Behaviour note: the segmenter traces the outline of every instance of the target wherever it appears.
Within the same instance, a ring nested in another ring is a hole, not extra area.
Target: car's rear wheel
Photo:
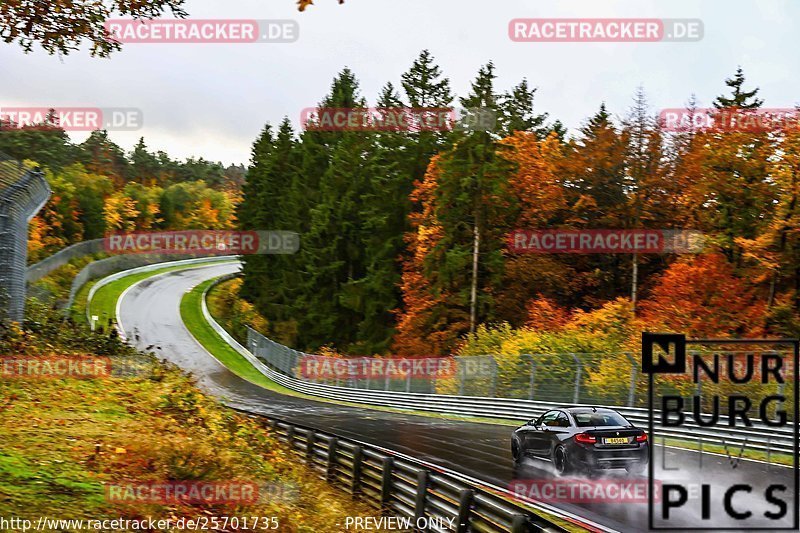
[[[566,449],[562,446],[558,446],[553,453],[553,462],[557,475],[562,476],[568,474],[570,470],[569,460]]]
[[[512,440],[512,455],[514,462],[515,466],[519,465],[523,461],[524,455],[519,444],[516,440]]]

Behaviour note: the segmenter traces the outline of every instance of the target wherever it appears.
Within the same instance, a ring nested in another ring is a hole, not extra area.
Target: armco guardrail
[[[581,404],[502,398],[396,392],[392,391],[357,389],[304,381],[288,375],[283,370],[286,359],[273,351],[271,359],[264,356],[264,346],[280,345],[248,327],[248,348],[244,347],[217,323],[207,310],[204,297],[204,317],[223,338],[267,377],[279,384],[296,392],[331,400],[399,409],[451,414],[472,417],[527,421],[554,407],[585,405]],[[680,427],[666,427],[656,424],[657,436],[695,442],[701,439],[705,445],[729,446],[732,454],[743,448],[772,453],[793,453],[792,430],[783,430],[754,422],[752,428],[705,428],[691,423]],[[648,414],[646,409],[625,407],[614,407],[632,422],[645,428],[648,424]],[[282,346],[283,350],[290,351],[288,347]],[[720,417],[723,422],[727,419]]]
[[[509,532],[518,533],[535,531],[552,532],[568,531],[545,518],[546,513],[593,531],[614,531],[603,526],[539,502],[515,500],[508,495],[503,496],[504,489],[488,487],[455,472],[430,465],[385,449],[276,419],[268,415],[258,415],[270,420],[280,439],[288,443],[291,448],[299,453],[328,480],[383,511],[397,513],[415,520],[421,517],[441,519],[443,524],[454,524],[453,528],[430,527],[431,531],[482,532]],[[201,300],[203,316],[216,332],[266,376],[272,379],[281,378],[281,374],[270,369],[239,343],[220,325],[212,318],[205,299],[213,284],[206,289]],[[216,279],[216,283],[233,278],[236,273]]]
[[[224,257],[220,256],[181,253],[179,254],[131,254],[115,255],[93,261],[85,266],[73,279],[68,299],[64,302],[60,301],[55,302],[58,306],[67,310],[72,308],[78,291],[87,283],[91,281],[113,273],[148,265],[186,259]],[[26,273],[26,281],[29,286],[33,284],[74,259],[107,252],[102,238],[75,243],[28,267]],[[51,294],[41,290],[33,294],[41,299],[49,298]]]
[[[72,282],[68,301],[64,307],[69,310],[73,305],[78,292],[88,282],[116,273],[154,265],[160,265],[155,268],[160,268],[162,264],[167,263],[182,264],[178,261],[191,261],[195,262],[212,261],[218,258],[225,260],[232,260],[234,256],[197,257],[193,255],[181,254],[133,254],[127,255],[114,256],[92,262],[85,266],[75,277]]]
[[[264,415],[280,441],[284,442],[326,480],[385,513],[409,518],[409,530],[414,530],[419,519],[419,526],[427,525],[428,531],[457,532],[563,532],[568,531],[544,515],[550,513],[576,525],[595,531],[614,531],[562,511],[532,502],[515,501],[499,494],[497,490],[453,472],[368,444],[279,420]]]
[[[43,174],[22,164],[0,154],[0,320],[23,321],[26,287],[25,280],[27,264],[27,248],[28,224],[33,217],[43,206],[49,197],[51,191]]]

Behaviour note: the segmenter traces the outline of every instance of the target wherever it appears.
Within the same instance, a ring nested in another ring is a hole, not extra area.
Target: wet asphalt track
[[[151,351],[192,373],[206,390],[224,399],[227,404],[256,413],[271,414],[293,422],[377,445],[457,471],[498,487],[506,488],[516,479],[552,479],[547,463],[529,460],[520,472],[514,473],[510,453],[510,435],[513,427],[438,419],[341,406],[282,395],[260,388],[230,373],[195,341],[180,320],[179,303],[185,292],[205,280],[238,270],[238,263],[167,273],[146,280],[128,290],[119,306],[122,327],[133,344],[142,350],[152,346]],[[669,449],[665,460],[668,469],[680,466],[680,471],[666,471],[661,467],[663,448],[657,447],[657,478],[711,484],[712,505],[710,526],[741,528],[741,523],[726,519],[720,502],[724,488],[737,483],[748,483],[753,486],[752,497],[741,493],[732,500],[735,507],[748,508],[757,516],[776,508],[764,501],[764,487],[770,483],[783,482],[790,490],[779,496],[789,502],[789,515],[784,527],[791,524],[792,501],[794,496],[792,470],[744,460],[733,470],[726,457],[705,455],[701,468],[698,453]],[[549,502],[554,506],[619,531],[647,531],[647,505],[635,503],[567,503]],[[683,526],[697,525],[700,514],[698,499],[691,499],[686,510],[677,515]],[[672,527],[681,527],[680,523],[671,522]],[[624,472],[609,477],[623,477]]]

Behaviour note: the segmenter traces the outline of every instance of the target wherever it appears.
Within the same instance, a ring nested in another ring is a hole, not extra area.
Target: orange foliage
[[[520,214],[516,222],[518,227],[538,228],[546,226],[567,208],[565,190],[559,170],[563,162],[562,146],[556,135],[552,134],[543,141],[539,141],[534,133],[516,131],[513,135],[500,142],[509,148],[502,153],[504,157],[516,165],[517,170],[510,180],[510,189],[519,202]]]
[[[544,297],[530,300],[526,305],[527,315],[526,327],[539,331],[554,331],[562,328],[570,321],[570,314],[568,310],[560,306],[552,300]]]
[[[730,263],[720,254],[707,254],[673,263],[658,280],[649,297],[640,303],[641,318],[652,328],[663,328],[696,337],[760,336],[764,334],[766,304],[759,300],[746,281],[736,276]]]
[[[405,237],[410,255],[403,263],[403,270],[400,287],[402,292],[403,308],[395,311],[398,316],[397,333],[394,338],[393,351],[399,355],[439,355],[445,352],[449,330],[429,334],[433,312],[436,306],[446,301],[446,294],[432,295],[424,273],[424,260],[441,237],[441,228],[436,221],[434,195],[440,174],[439,157],[434,156],[422,182],[417,181],[411,195],[411,200],[422,205],[422,212],[410,214],[412,230]]]

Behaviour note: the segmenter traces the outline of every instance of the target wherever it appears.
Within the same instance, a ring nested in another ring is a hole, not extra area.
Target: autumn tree
[[[771,307],[776,301],[781,300],[794,312],[800,311],[800,219],[800,133],[794,129],[782,132],[776,148],[777,155],[769,161],[769,180],[774,183],[776,191],[776,204],[771,216],[754,238],[737,238],[736,243],[742,248],[745,260],[753,266],[749,271],[753,283],[762,283],[768,286],[767,305]]]
[[[678,331],[697,338],[730,337],[751,337],[763,335],[764,330],[766,305],[747,282],[735,275],[733,265],[721,254],[705,254],[695,257],[687,257],[674,262],[658,279],[646,300],[641,302],[641,315],[644,321],[652,327]]]
[[[501,141],[501,156],[509,162],[513,168],[509,180],[509,195],[514,199],[507,215],[509,219],[508,231],[517,229],[530,230],[560,227],[569,217],[568,191],[565,186],[563,170],[565,163],[565,147],[556,134],[552,132],[545,140],[539,140],[537,132],[517,132]],[[559,305],[574,305],[578,302],[573,299],[578,289],[574,282],[579,276],[563,257],[545,254],[515,254],[506,250],[502,283],[497,287],[496,300],[497,316],[517,327],[523,325],[528,318],[528,303],[539,298],[551,298]]]
[[[666,229],[681,226],[681,215],[675,198],[681,193],[671,172],[665,139],[660,124],[651,113],[644,90],[641,86],[636,92],[633,104],[622,124],[622,136],[626,142],[625,159],[625,179],[624,183],[627,200],[626,218],[621,227],[625,229]],[[641,270],[645,277],[656,273],[663,263],[647,255],[632,254],[629,297],[635,310],[638,301]]]
[[[17,42],[27,52],[31,52],[37,43],[49,54],[59,53],[66,55],[75,50],[84,42],[89,42],[92,56],[106,57],[114,51],[121,49],[120,43],[112,38],[105,29],[104,22],[115,16],[131,17],[135,19],[151,19],[156,18],[168,12],[179,19],[188,15],[182,8],[185,0],[153,0],[146,2],[135,0],[56,0],[45,2],[34,0],[20,0],[0,3],[0,38],[7,43]]]
[[[110,139],[106,130],[97,130],[90,133],[89,137],[80,145],[81,152],[80,161],[89,172],[110,177],[113,181],[116,188],[124,187],[129,177],[130,163],[126,157],[125,152],[115,143]]]
[[[133,232],[136,228],[136,219],[139,217],[140,213],[136,207],[136,201],[120,190],[108,198],[105,203],[104,210],[105,224],[107,228],[113,232]]]
[[[18,160],[31,160],[54,171],[58,171],[72,163],[77,159],[78,149],[71,143],[66,131],[55,122],[48,122],[41,124],[20,125],[6,119],[0,118],[0,151]]]
[[[403,285],[411,290],[426,281],[430,286],[421,289],[430,294],[404,294],[404,316],[401,315],[395,347],[405,351],[411,350],[416,342],[408,336],[417,334],[415,326],[428,322],[430,329],[422,338],[434,342],[434,350],[451,348],[459,335],[474,330],[478,322],[492,317],[493,301],[492,290],[499,282],[502,271],[502,255],[504,228],[501,214],[507,205],[509,164],[497,154],[497,135],[494,131],[466,131],[456,144],[432,163],[424,181],[418,184],[412,195],[421,213],[413,215],[413,233],[425,233],[437,227],[437,237],[434,243],[419,235],[409,237],[409,257],[404,268]],[[482,109],[497,112],[499,96],[494,87],[494,66],[490,63],[481,68],[471,87],[471,92],[460,101],[466,109]],[[432,322],[447,324],[444,332]],[[426,247],[424,256],[419,253],[419,246]]]

